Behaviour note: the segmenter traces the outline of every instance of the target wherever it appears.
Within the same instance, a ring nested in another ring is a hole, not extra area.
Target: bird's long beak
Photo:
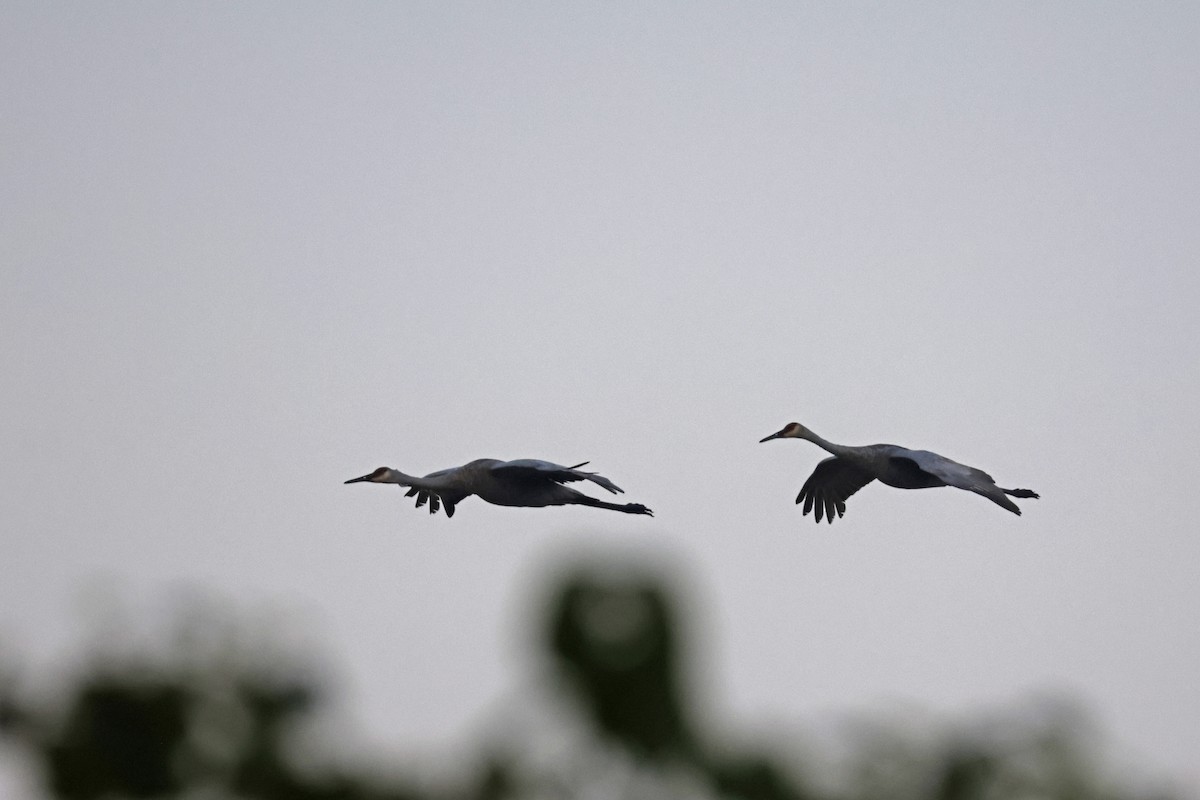
[[[344,482],[346,484],[353,484],[351,483],[370,481],[373,474],[374,473],[367,475],[351,479]]]
[[[760,440],[760,444],[761,443],[774,439],[782,437],[784,431],[780,431],[772,434]]]

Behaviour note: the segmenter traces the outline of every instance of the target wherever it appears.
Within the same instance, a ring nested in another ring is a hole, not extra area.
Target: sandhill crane
[[[578,504],[634,514],[653,515],[650,509],[638,503],[617,504],[603,501],[562,485],[569,482],[588,480],[615,494],[624,492],[608,479],[596,473],[581,471],[586,462],[569,467],[534,459],[503,461],[492,459],[479,459],[458,467],[436,471],[423,477],[410,476],[392,468],[382,467],[367,475],[345,481],[346,484],[361,482],[388,483],[410,487],[405,496],[417,496],[416,507],[421,507],[428,501],[431,514],[437,513],[440,504],[448,517],[453,516],[456,504],[472,494],[495,505],[535,507]]]
[[[1039,494],[1027,489],[1006,489],[997,486],[993,478],[981,470],[964,465],[930,451],[914,450],[890,444],[847,446],[829,442],[798,423],[791,422],[778,432],[764,438],[759,443],[779,438],[798,438],[810,441],[833,455],[819,463],[800,490],[795,503],[804,502],[803,516],[815,508],[815,520],[819,523],[824,515],[831,524],[835,513],[840,517],[844,515],[846,499],[875,479],[893,487],[911,489],[951,486],[975,492],[1019,516],[1022,511],[1005,495],[1021,498],[1038,498]]]

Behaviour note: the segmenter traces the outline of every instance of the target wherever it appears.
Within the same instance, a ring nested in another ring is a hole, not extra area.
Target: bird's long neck
[[[389,469],[385,476],[375,482],[390,483],[434,491],[451,488],[449,480],[449,476],[437,473],[422,477],[412,476],[395,469]]]
[[[806,430],[803,438],[815,444],[835,456],[843,456],[851,455],[854,448],[834,443],[829,441],[818,435],[810,430]]]

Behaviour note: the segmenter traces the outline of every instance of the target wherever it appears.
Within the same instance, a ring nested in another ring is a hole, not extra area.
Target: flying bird
[[[819,523],[823,516],[832,524],[835,513],[844,516],[846,499],[875,479],[896,488],[913,489],[953,486],[980,494],[1019,516],[1022,511],[1007,497],[1038,498],[1039,494],[1027,489],[1008,489],[997,486],[993,478],[981,470],[961,464],[931,451],[915,450],[888,444],[878,444],[863,446],[846,446],[829,442],[802,425],[792,422],[779,431],[762,439],[759,443],[780,438],[807,439],[833,455],[820,462],[800,490],[795,503],[804,502],[803,516],[815,509],[815,520]]]
[[[430,513],[434,514],[443,506],[448,517],[453,516],[457,504],[470,495],[476,495],[487,502],[497,505],[535,507],[578,504],[628,513],[653,516],[652,510],[636,503],[621,504],[606,502],[582,493],[562,484],[585,480],[590,481],[615,494],[624,492],[608,479],[596,473],[581,471],[588,461],[569,467],[534,459],[503,461],[492,459],[479,459],[461,466],[437,471],[422,477],[411,476],[389,467],[380,467],[370,474],[345,481],[346,484],[361,482],[390,483],[409,488],[406,496],[417,496],[416,507],[420,508],[428,502]]]

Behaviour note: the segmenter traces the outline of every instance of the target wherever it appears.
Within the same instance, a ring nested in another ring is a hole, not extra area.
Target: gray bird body
[[[587,462],[568,467],[536,459],[505,461],[494,459],[478,459],[461,466],[432,472],[422,477],[411,476],[391,468],[381,467],[370,474],[344,482],[392,483],[410,488],[405,496],[417,496],[417,508],[429,503],[431,513],[436,513],[443,505],[447,516],[453,516],[456,505],[468,496],[475,495],[492,504],[506,506],[540,507],[578,504],[635,514],[653,515],[649,508],[635,503],[619,504],[602,501],[564,485],[569,482],[590,481],[615,494],[624,492],[610,480],[598,474],[580,470]]]
[[[845,513],[845,500],[874,480],[900,489],[915,489],[951,486],[979,494],[1017,515],[1021,514],[1020,508],[1008,497],[1035,498],[1040,496],[1028,489],[1008,489],[997,486],[993,478],[985,472],[926,450],[916,450],[889,444],[850,446],[829,442],[798,423],[791,423],[780,431],[761,440],[763,442],[778,438],[799,438],[812,442],[833,455],[819,463],[802,487],[795,502],[804,504],[803,515],[813,511],[817,523],[826,518],[831,524],[835,514],[840,517]]]

